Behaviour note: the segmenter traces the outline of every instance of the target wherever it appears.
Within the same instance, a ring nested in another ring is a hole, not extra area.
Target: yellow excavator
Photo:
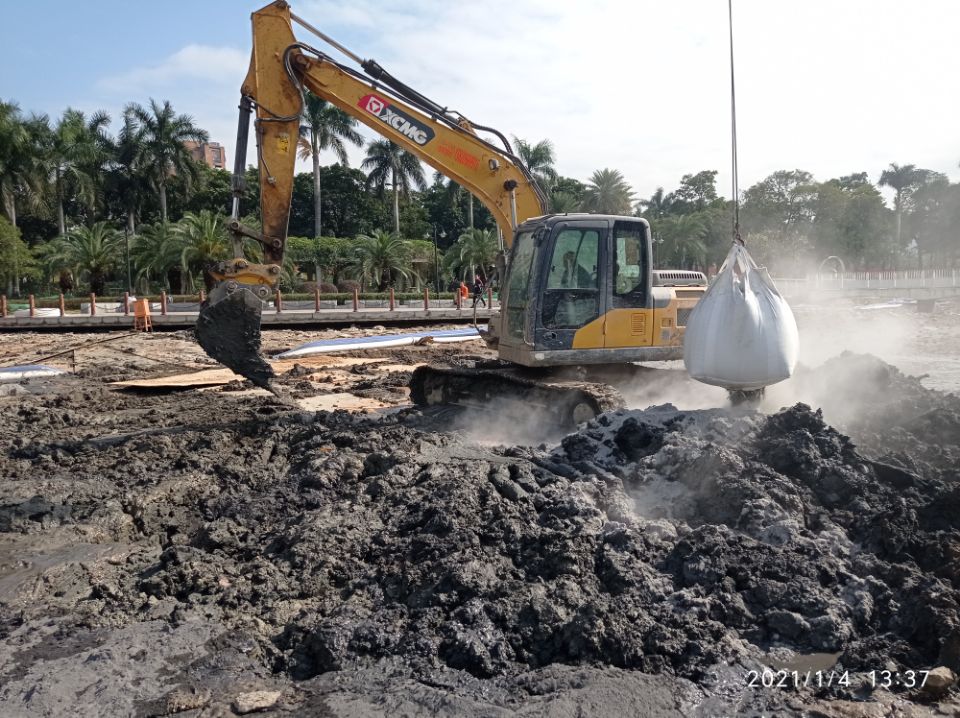
[[[203,306],[195,333],[206,353],[261,386],[268,387],[273,371],[260,354],[260,317],[264,300],[270,297],[280,275],[289,218],[301,111],[305,90],[333,104],[471,192],[493,214],[507,249],[498,261],[501,312],[490,320],[485,337],[500,358],[467,367],[420,367],[411,378],[411,396],[418,405],[482,403],[503,396],[546,407],[561,423],[579,423],[623,403],[607,378],[638,362],[681,359],[685,321],[706,289],[706,277],[700,272],[653,269],[650,224],[638,217],[586,214],[548,214],[548,199],[503,134],[440,105],[399,81],[373,60],[363,60],[294,14],[285,0],[278,0],[252,14],[253,45],[249,70],[242,85],[230,223],[235,257],[211,270],[217,282]],[[260,184],[261,230],[254,230],[239,223],[250,118],[254,114]],[[358,65],[353,68],[294,38],[295,22]],[[244,258],[243,243],[252,239],[262,245],[262,264]]]

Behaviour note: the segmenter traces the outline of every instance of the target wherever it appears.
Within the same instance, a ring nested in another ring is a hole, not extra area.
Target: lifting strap
[[[738,171],[736,110],[733,33],[732,0],[728,0],[730,67],[731,113],[731,141],[732,189],[734,214],[733,219],[733,237],[735,243],[744,244],[740,233]]]

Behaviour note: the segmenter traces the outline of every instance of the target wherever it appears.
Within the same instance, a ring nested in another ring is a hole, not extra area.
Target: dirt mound
[[[671,406],[604,415],[554,447],[481,447],[456,435],[423,428],[433,425],[415,410],[380,417],[290,412],[269,398],[129,398],[100,390],[22,397],[18,415],[0,419],[8,427],[29,425],[18,439],[6,439],[0,460],[13,488],[0,510],[0,535],[58,536],[120,547],[115,554],[54,575],[42,600],[24,601],[0,587],[0,638],[15,660],[0,663],[0,700],[21,700],[43,679],[41,630],[52,614],[61,636],[123,630],[125,644],[155,642],[158,622],[181,638],[189,625],[226,629],[216,640],[204,635],[209,655],[175,671],[177,687],[202,685],[218,699],[233,689],[237,674],[299,687],[301,702],[345,686],[368,702],[385,695],[397,710],[426,710],[452,700],[450,712],[490,712],[583,686],[608,686],[595,710],[610,711],[627,684],[652,696],[644,674],[660,674],[671,688],[658,714],[731,713],[749,706],[788,715],[784,693],[744,690],[744,673],[783,655],[835,654],[835,668],[859,675],[850,686],[792,692],[791,696],[867,697],[866,671],[960,666],[960,534],[958,530],[956,399],[931,393],[889,368],[871,380],[893,409],[882,420],[863,421],[869,452],[827,424],[821,412],[799,403],[770,415],[730,410],[680,411]],[[144,699],[160,699],[173,680],[155,678],[138,685]],[[92,412],[89,404],[102,400],[110,412]]]

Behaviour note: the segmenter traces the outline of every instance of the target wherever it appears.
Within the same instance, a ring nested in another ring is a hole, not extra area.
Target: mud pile
[[[29,602],[5,595],[1,606],[0,702],[59,706],[37,686],[49,681],[50,632],[79,646],[57,660],[81,662],[108,633],[154,653],[159,625],[182,656],[115,696],[116,705],[162,714],[186,694],[201,707],[228,702],[239,678],[282,690],[288,708],[302,710],[344,694],[370,714],[400,710],[495,714],[522,706],[560,710],[561,696],[570,711],[708,715],[754,708],[788,715],[820,698],[861,699],[871,696],[863,672],[948,667],[960,672],[960,555],[956,461],[960,434],[937,417],[957,417],[958,399],[931,393],[889,367],[874,383],[896,412],[860,419],[868,449],[861,450],[808,405],[796,404],[770,415],[725,410],[681,411],[669,406],[604,415],[553,447],[481,447],[456,435],[425,428],[436,424],[414,410],[382,417],[290,412],[268,399],[250,399],[241,418],[234,400],[208,398],[206,409],[223,412],[214,424],[195,420],[200,405],[172,407],[170,398],[143,399],[135,410],[113,394],[114,413],[128,411],[126,433],[79,425],[83,410],[61,394],[22,397],[19,417],[0,419],[7,427],[29,422],[33,433],[4,439],[3,466],[10,497],[0,509],[0,535],[61,536],[90,545],[123,547],[101,560],[48,576]],[[792,692],[743,690],[745,671],[787,656],[825,654],[841,669],[861,675],[847,687]],[[880,368],[874,360],[844,356],[842,366]],[[72,435],[53,440],[37,426]],[[184,649],[185,633],[205,649]]]

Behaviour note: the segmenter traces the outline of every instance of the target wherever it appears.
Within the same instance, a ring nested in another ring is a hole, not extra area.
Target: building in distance
[[[214,169],[226,169],[226,154],[225,149],[219,142],[212,142],[198,143],[194,141],[186,140],[184,145],[196,161],[201,162]]]

